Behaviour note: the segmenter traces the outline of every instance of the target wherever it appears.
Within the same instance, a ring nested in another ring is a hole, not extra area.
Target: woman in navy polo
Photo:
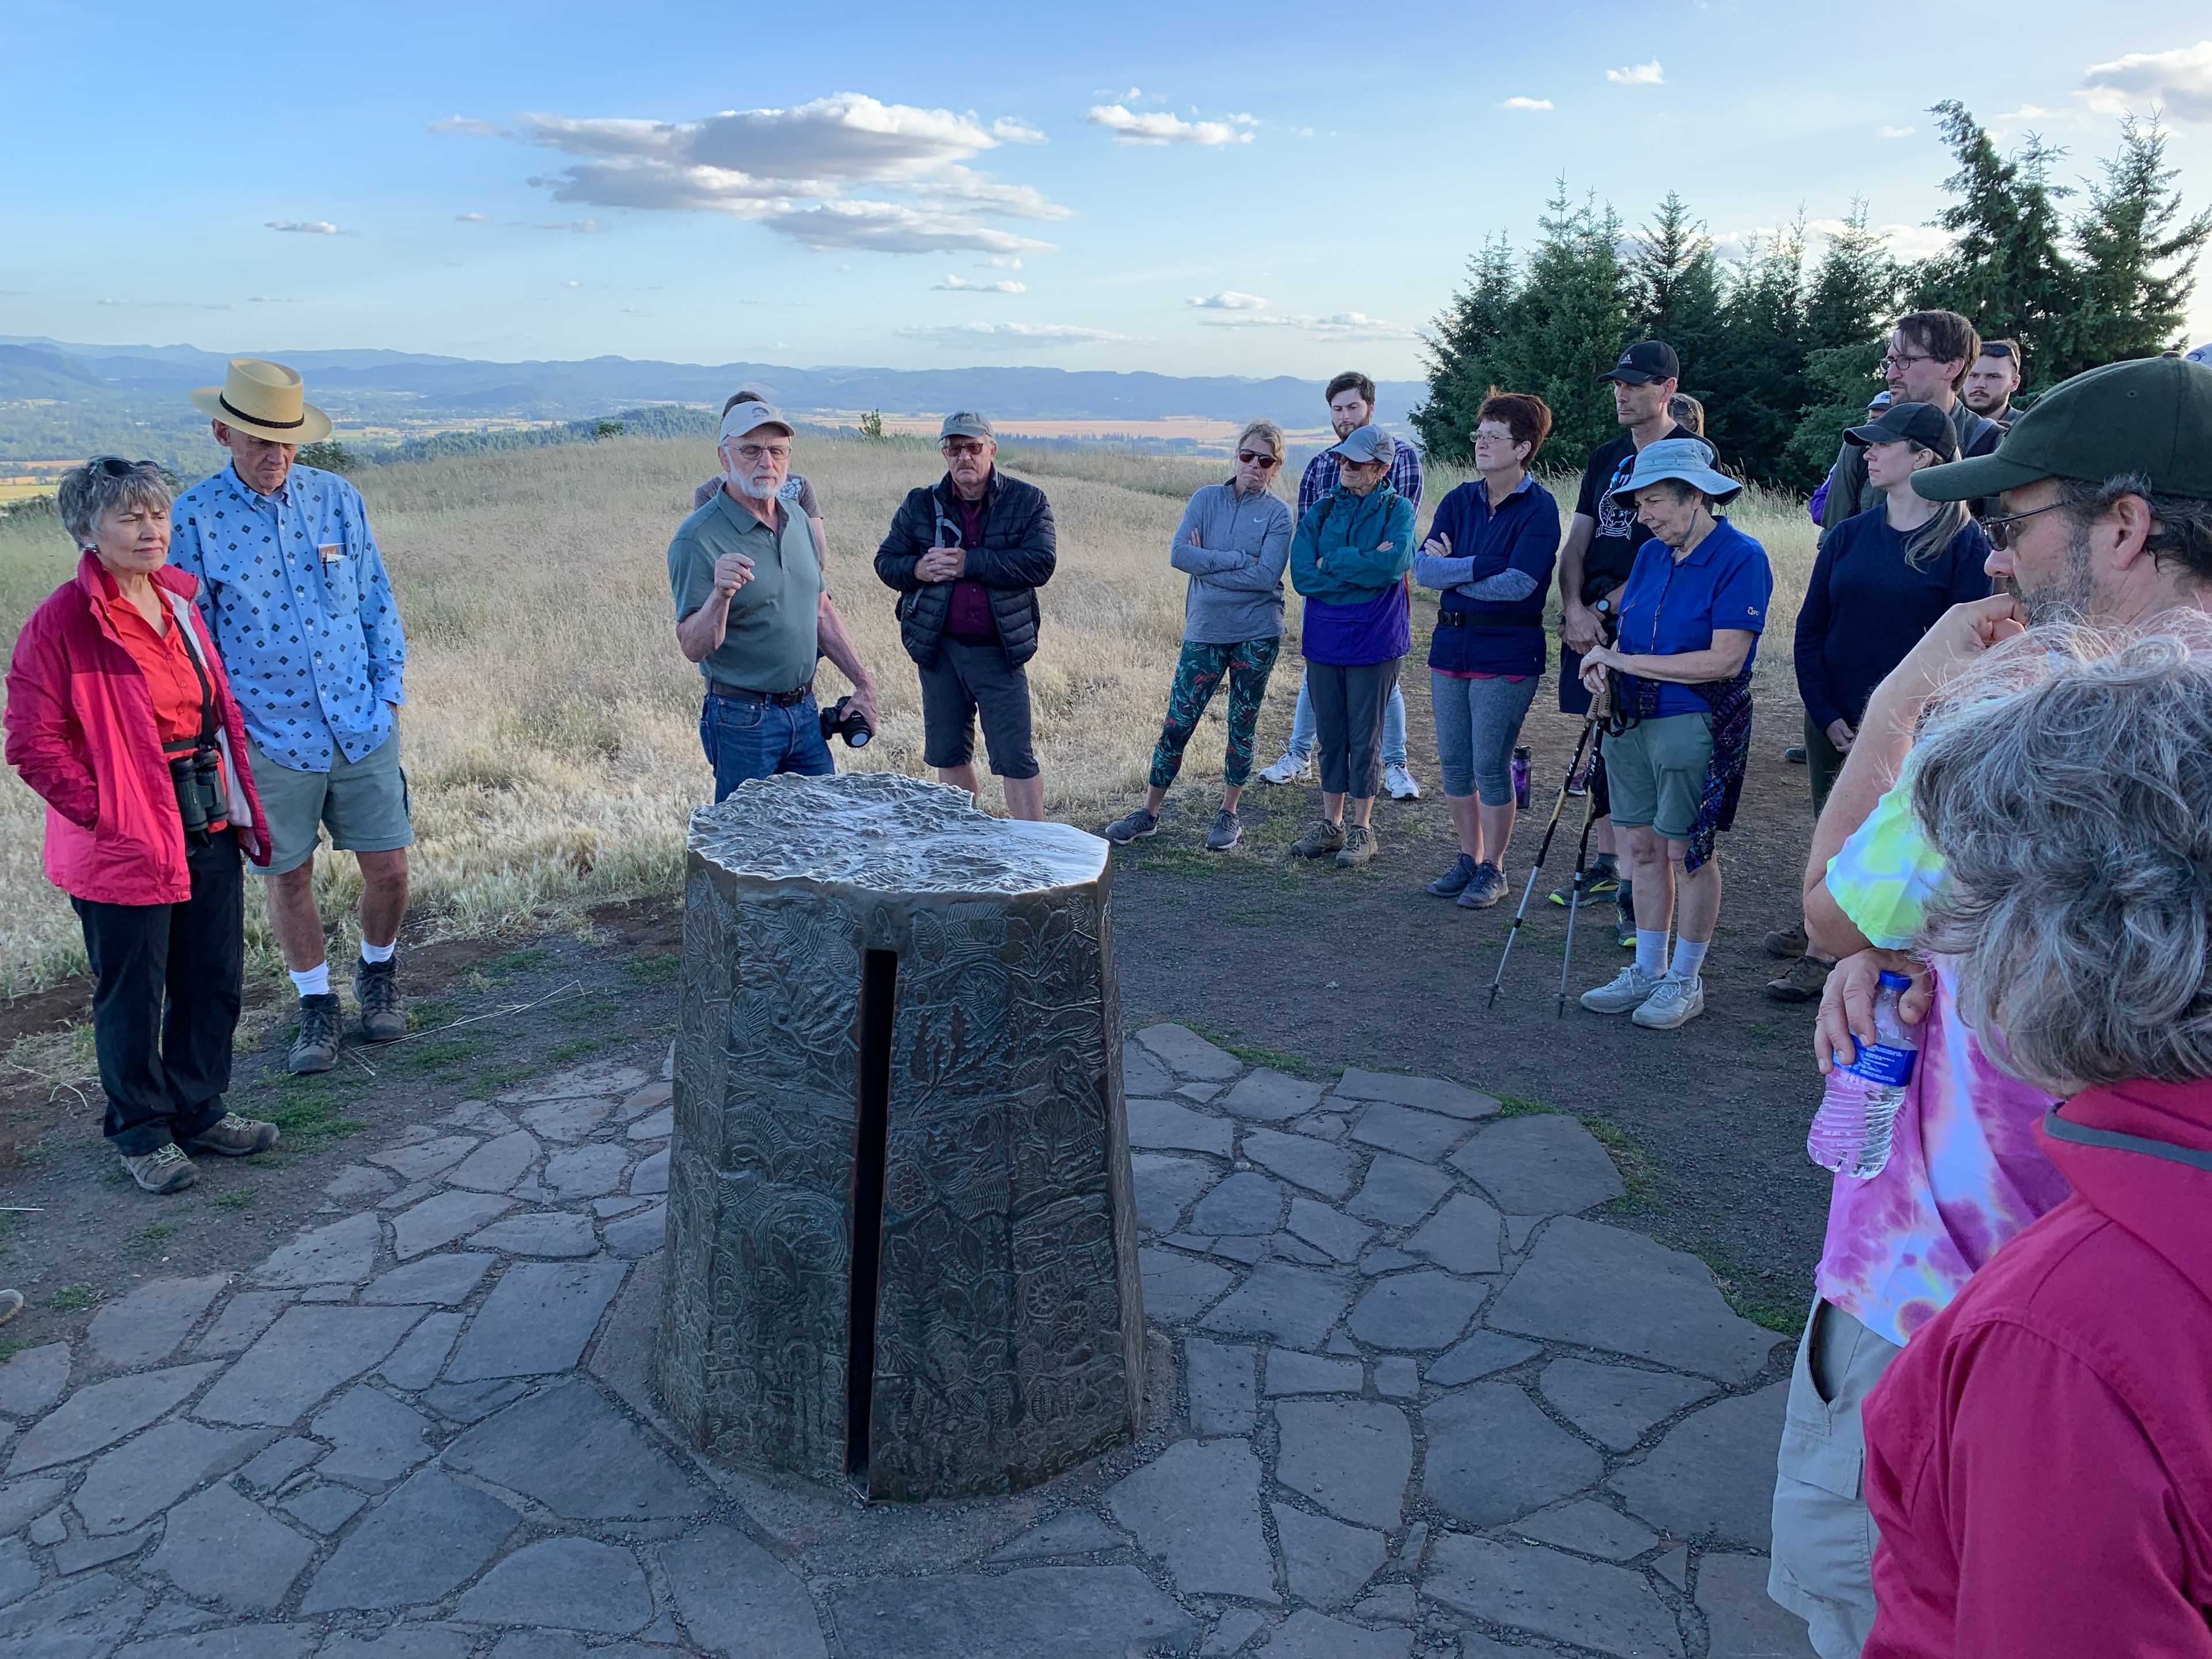
[[[1770,565],[1761,545],[1716,514],[1742,487],[1715,469],[1711,447],[1699,438],[1672,437],[1646,445],[1616,501],[1632,507],[1654,538],[1640,549],[1620,600],[1617,641],[1584,655],[1582,678],[1595,695],[1617,673],[1613,726],[1603,750],[1614,824],[1633,869],[1638,955],[1612,981],[1583,994],[1582,1006],[1602,1014],[1630,1013],[1640,1027],[1674,1030],[1703,1012],[1702,963],[1717,924],[1722,888],[1714,842],[1717,832],[1731,826],[1749,746],[1752,666],[1773,587]],[[1676,932],[1672,963],[1665,956],[1670,920]]]
[[[1413,573],[1420,586],[1442,590],[1429,660],[1440,770],[1460,852],[1453,868],[1427,889],[1469,909],[1493,906],[1507,893],[1504,858],[1516,819],[1510,758],[1545,666],[1544,606],[1561,536],[1557,503],[1528,472],[1552,427],[1552,413],[1540,398],[1495,392],[1482,404],[1472,438],[1478,478],[1457,487],[1441,501]]]

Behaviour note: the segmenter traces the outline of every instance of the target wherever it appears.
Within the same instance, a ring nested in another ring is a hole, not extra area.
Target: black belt
[[[780,707],[790,707],[801,703],[812,693],[811,682],[788,692],[766,692],[738,686],[709,677],[706,682],[707,694],[750,703],[760,703]]]
[[[1542,628],[1542,616],[1520,617],[1507,616],[1439,610],[1437,621],[1439,626],[1498,629]]]

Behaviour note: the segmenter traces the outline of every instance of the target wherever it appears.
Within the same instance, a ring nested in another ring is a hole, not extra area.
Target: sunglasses
[[[1263,470],[1271,470],[1279,465],[1279,459],[1273,454],[1245,449],[1241,449],[1236,453],[1238,463],[1249,465],[1257,465]]]
[[[114,455],[104,455],[91,459],[86,464],[88,470],[96,469],[108,477],[118,478],[130,477],[143,473],[158,473],[159,468],[151,461],[131,462]]]
[[[1994,514],[1984,517],[1980,521],[1984,532],[1992,547],[2001,550],[2012,547],[2014,538],[2013,526],[2020,521],[2067,506],[2065,501],[2057,501],[2040,507],[2011,514]]]

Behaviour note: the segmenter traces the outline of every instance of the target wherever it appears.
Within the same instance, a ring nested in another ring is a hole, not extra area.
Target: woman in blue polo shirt
[[[1748,749],[1752,665],[1772,590],[1772,574],[1763,548],[1715,513],[1742,488],[1714,468],[1712,449],[1701,439],[1677,436],[1646,445],[1616,501],[1632,507],[1654,538],[1640,550],[1620,599],[1617,641],[1584,655],[1583,678],[1595,695],[1617,672],[1613,726],[1631,720],[1602,750],[1614,825],[1633,867],[1638,955],[1613,981],[1583,994],[1582,1006],[1602,1014],[1630,1013],[1640,1027],[1674,1030],[1704,1011],[1701,966],[1717,924],[1722,888],[1713,839],[1732,823]],[[1672,963],[1665,957],[1670,920],[1676,932]]]
[[[1545,666],[1544,606],[1561,538],[1557,502],[1528,472],[1552,427],[1552,413],[1540,398],[1494,392],[1480,407],[1472,439],[1478,479],[1458,486],[1441,501],[1413,573],[1419,585],[1442,590],[1429,660],[1437,747],[1447,803],[1461,849],[1455,864],[1427,890],[1472,909],[1495,905],[1508,890],[1503,864],[1516,819],[1510,758]]]

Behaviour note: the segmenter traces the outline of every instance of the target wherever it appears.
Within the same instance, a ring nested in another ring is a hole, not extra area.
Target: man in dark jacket
[[[1976,413],[1959,394],[1981,351],[1981,340],[1972,323],[1958,312],[1928,310],[1907,313],[1895,325],[1881,367],[1893,401],[1931,404],[1952,418],[1960,457],[1978,457],[1994,451],[2004,433],[1997,424]],[[1844,442],[1829,477],[1820,522],[1823,532],[1859,514],[1884,505],[1884,495],[1867,480],[1863,448]]]
[[[1056,563],[1054,521],[1042,491],[996,471],[994,428],[983,415],[966,410],[946,416],[939,440],[948,473],[937,484],[909,491],[875,558],[877,574],[897,592],[902,645],[919,667],[925,722],[925,763],[937,769],[939,781],[975,793],[978,787],[973,764],[975,721],[980,714],[992,772],[1001,779],[1012,817],[1035,821],[1043,818],[1043,785],[1031,741],[1031,712],[1024,665],[1037,649],[1039,612],[1035,590],[1050,579]]]

